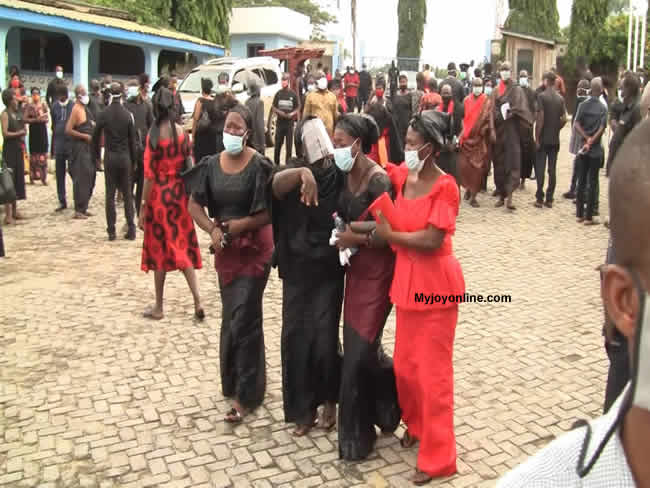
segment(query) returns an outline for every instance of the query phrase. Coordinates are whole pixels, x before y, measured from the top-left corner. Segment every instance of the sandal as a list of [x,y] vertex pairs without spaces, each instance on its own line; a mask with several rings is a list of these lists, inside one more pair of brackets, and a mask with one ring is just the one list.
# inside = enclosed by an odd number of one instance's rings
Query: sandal
[[164,314],[159,314],[159,315],[154,313],[154,307],[152,306],[146,309],[143,314],[143,317],[149,319],[158,321],[163,319],[164,318]]
[[295,437],[303,437],[308,434],[311,430],[316,424],[316,422],[315,421],[308,425],[302,424],[297,424],[296,429],[291,433]]
[[316,423],[318,429],[330,432],[336,425],[337,420],[336,419],[336,414],[331,415],[321,415]]
[[233,407],[226,415],[224,419],[226,423],[234,424],[238,424],[243,422],[243,416],[238,410]]
[[511,211],[515,211],[516,210],[516,206],[512,204],[507,204],[507,209]]
[[417,439],[413,436],[412,436],[408,430],[406,430],[403,436],[400,440],[400,446],[406,449],[413,447],[417,442]]
[[472,200],[470,203],[470,206],[474,208],[479,208],[480,206],[480,205],[476,200]]
[[432,477],[416,468],[416,469],[415,473],[411,479],[411,482],[415,485],[419,486],[427,484],[432,481]]
[[504,200],[500,199],[500,200],[496,202],[495,207],[496,208],[498,208],[504,206],[505,203]]

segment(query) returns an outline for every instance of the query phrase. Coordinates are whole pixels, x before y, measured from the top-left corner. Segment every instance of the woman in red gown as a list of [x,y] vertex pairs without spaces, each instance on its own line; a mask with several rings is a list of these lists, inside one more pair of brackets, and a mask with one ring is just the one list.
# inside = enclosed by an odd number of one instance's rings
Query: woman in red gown
[[[456,448],[454,430],[452,352],[458,313],[458,303],[464,295],[465,285],[460,265],[453,254],[451,240],[459,207],[459,191],[454,178],[444,173],[436,164],[449,124],[448,115],[433,111],[427,111],[414,117],[408,128],[405,149],[405,164],[400,166],[389,165],[387,169],[396,193],[395,205],[397,222],[393,230],[382,216],[376,232],[389,242],[396,253],[395,271],[391,291],[391,299],[396,307],[397,316],[394,363],[399,403],[407,429],[401,446],[410,447],[420,440],[416,471],[412,481],[416,484],[427,484],[432,478],[450,476],[456,473]],[[434,300],[428,303],[416,300],[416,293],[428,296],[432,293],[446,297],[453,296],[459,298],[445,302]]]
[[190,153],[187,135],[183,131],[182,127],[170,121],[170,115],[173,105],[173,96],[167,88],[160,88],[152,100],[157,117],[147,137],[144,158],[144,184],[142,208],[139,219],[139,226],[144,232],[144,238],[141,267],[143,271],[154,270],[155,292],[155,305],[147,309],[144,316],[158,321],[163,318],[163,295],[166,272],[182,269],[194,299],[195,317],[201,321],[205,316],[201,304],[195,269],[201,269],[202,263],[198,242],[192,218],[188,211],[188,196],[180,174]]

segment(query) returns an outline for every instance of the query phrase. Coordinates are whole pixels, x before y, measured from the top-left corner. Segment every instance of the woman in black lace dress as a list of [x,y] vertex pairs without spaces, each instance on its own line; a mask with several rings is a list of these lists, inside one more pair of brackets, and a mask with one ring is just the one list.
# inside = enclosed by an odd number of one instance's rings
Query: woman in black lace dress
[[385,432],[392,432],[398,427],[400,416],[392,360],[382,352],[381,339],[384,326],[391,309],[389,291],[392,282],[395,258],[393,252],[374,232],[375,224],[367,210],[371,203],[386,191],[393,197],[392,184],[386,172],[375,162],[364,156],[379,139],[379,129],[371,116],[348,114],[338,120],[334,134],[335,160],[338,167],[346,174],[344,187],[337,206],[338,215],[347,223],[346,231],[338,235],[338,248],[358,248],[358,252],[350,258],[350,265],[346,270],[346,281],[344,305],[344,357],[339,402],[339,453],[341,458],[348,460],[362,460],[372,452],[376,438],[375,424]]
[[263,293],[268,279],[273,248],[273,240],[269,209],[270,205],[269,185],[272,163],[249,146],[254,134],[251,114],[248,109],[234,101],[226,118],[223,139],[225,150],[215,156],[206,158],[186,175],[186,182],[191,192],[189,211],[198,226],[210,235],[220,287],[222,306],[222,321],[220,337],[220,366],[223,396],[233,398],[233,407],[224,419],[229,423],[239,423],[251,411],[262,403],[266,384],[262,305]]
[[[18,108],[18,101],[12,89],[5,89],[2,93],[2,101],[6,108],[1,114],[0,119],[2,125],[3,143],[2,154],[4,167],[11,169],[13,178],[16,195],[16,200],[26,200],[26,195],[24,167],[23,143],[26,132],[23,122],[21,113]],[[19,220],[23,217],[17,212],[16,202],[5,204],[5,224],[13,224],[15,220]]]

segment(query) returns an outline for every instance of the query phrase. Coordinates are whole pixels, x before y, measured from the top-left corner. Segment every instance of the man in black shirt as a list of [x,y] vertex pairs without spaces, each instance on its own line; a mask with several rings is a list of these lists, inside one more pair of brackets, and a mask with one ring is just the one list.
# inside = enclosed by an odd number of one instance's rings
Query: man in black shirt
[[[525,189],[525,179],[533,179],[533,171],[535,167],[536,155],[535,140],[532,126],[520,126],[522,146],[522,154],[521,171],[520,175],[521,179],[520,190]],[[530,88],[529,75],[526,70],[521,70],[519,74],[519,85],[525,93],[533,119],[536,120],[538,108],[537,98],[538,94]]]
[[455,117],[459,120],[463,120],[464,114],[464,106],[463,104],[465,96],[465,90],[461,81],[456,78],[457,72],[455,63],[451,62],[448,65],[448,77],[443,80],[438,87],[441,93],[444,85],[451,85],[455,108]]
[[51,113],[52,107],[58,99],[57,86],[62,82],[67,85],[63,77],[64,72],[62,66],[58,65],[55,68],[55,78],[50,81],[47,88],[46,95],[46,102]]
[[625,75],[622,81],[622,93],[623,101],[619,112],[612,115],[611,119],[614,124],[614,134],[610,143],[606,171],[608,177],[609,175],[613,161],[619,149],[627,136],[641,121],[641,114],[639,101],[640,87],[640,79],[634,74],[628,71]]
[[578,171],[578,185],[577,190],[576,213],[578,222],[587,225],[599,224],[593,220],[593,216],[597,199],[599,170],[603,161],[603,150],[601,139],[607,124],[607,108],[599,99],[602,92],[602,79],[598,77],[592,80],[590,98],[581,104],[575,118],[575,129],[585,142],[578,155],[577,161]]
[[362,70],[359,74],[360,82],[358,92],[358,104],[359,112],[364,111],[369,99],[372,88],[372,80],[371,76],[367,70],[367,65],[363,63]]
[[[536,167],[537,189],[535,206],[541,209],[543,205],[551,209],[552,205],[556,183],[556,167],[560,144],[559,133],[566,123],[567,119],[564,99],[555,90],[556,75],[552,72],[547,72],[544,76],[545,89],[538,97],[538,107],[536,129],[536,144],[537,150]],[[546,192],[546,200],[544,203],[544,185],[546,165],[548,160],[549,183]]]
[[289,161],[292,156],[292,152],[294,121],[297,120],[300,110],[300,102],[296,93],[289,88],[289,81],[290,77],[288,73],[284,73],[282,77],[282,89],[276,93],[272,106],[272,110],[276,115],[276,124],[274,158],[275,165],[280,165],[280,155],[282,146],[286,138],[286,154],[285,161]]
[[122,104],[123,91],[119,83],[113,83],[110,88],[111,96],[110,104],[100,115],[95,128],[94,141],[96,158],[100,158],[100,138],[103,131],[105,142],[105,158],[106,209],[107,229],[109,240],[113,241],[116,237],[115,224],[116,220],[115,201],[116,191],[118,190],[122,193],[124,200],[124,206],[128,229],[125,239],[135,240],[136,236],[133,199],[131,180],[134,163],[137,159],[135,122],[133,116]]
[[140,75],[138,82],[132,81],[127,84],[127,99],[126,108],[133,115],[135,124],[137,157],[135,161],[133,184],[136,188],[135,197],[135,204],[137,215],[139,216],[144,184],[144,163],[143,158],[147,135],[154,119],[152,105],[148,97],[147,89],[148,75]]

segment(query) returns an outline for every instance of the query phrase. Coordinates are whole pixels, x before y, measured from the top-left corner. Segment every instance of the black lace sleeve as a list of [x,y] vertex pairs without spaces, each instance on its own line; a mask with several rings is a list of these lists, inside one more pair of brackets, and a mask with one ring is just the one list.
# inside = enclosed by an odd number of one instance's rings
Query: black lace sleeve
[[203,207],[207,207],[211,218],[216,216],[215,204],[211,194],[210,186],[210,182],[213,177],[214,164],[218,164],[219,155],[203,158],[200,163],[196,165],[188,171],[182,174],[188,193],[191,195],[193,200]]
[[271,208],[272,186],[273,163],[267,158],[257,153],[251,163],[256,164],[255,185],[254,193],[249,213],[252,215]]

